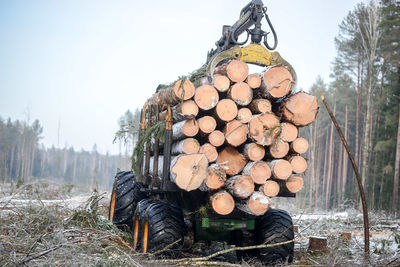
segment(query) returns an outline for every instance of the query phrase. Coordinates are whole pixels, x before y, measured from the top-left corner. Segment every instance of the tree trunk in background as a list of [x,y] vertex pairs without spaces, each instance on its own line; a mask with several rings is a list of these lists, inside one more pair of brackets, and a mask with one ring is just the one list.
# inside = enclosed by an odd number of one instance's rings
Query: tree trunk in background
[[360,119],[361,99],[361,88],[362,90],[360,78],[361,80],[361,53],[359,49],[358,53],[357,76],[357,88],[356,107],[356,118],[355,147],[355,160],[357,164],[358,167],[359,165],[359,131]]
[[398,207],[398,192],[399,182],[400,154],[400,109],[399,112],[399,118],[397,134],[397,140],[396,151],[395,164],[393,192],[392,205],[392,210],[397,213]]
[[311,178],[309,182],[309,206],[313,207],[312,206],[313,202],[313,197],[315,182],[315,146],[316,148],[315,139],[311,137],[313,137],[313,133],[316,132],[316,122],[315,123],[309,127],[310,133],[310,140],[312,140],[312,148],[309,153],[310,153],[310,158],[312,159],[310,169],[310,178]]
[[[343,179],[341,191],[342,191],[342,197],[341,201],[343,202],[344,198],[346,185],[347,181],[347,177],[348,161],[348,156],[345,150],[343,150],[343,159],[342,178]],[[345,109],[345,132],[344,136],[347,141],[348,138],[348,108],[346,104]]]
[[[333,121],[331,124],[329,142],[329,153],[328,166],[327,179],[326,186],[325,191],[326,189],[325,196],[325,208],[327,209],[329,208],[331,185],[332,181],[333,167],[333,126],[334,128]],[[333,113],[335,116],[336,112],[336,101],[334,104],[334,109]]]
[[[325,152],[324,158],[323,173],[323,178],[322,176],[323,182],[321,196],[321,202],[325,203],[324,202],[324,201],[326,197],[326,188],[328,172],[328,167],[327,169],[328,163],[328,149],[327,149],[329,146],[329,129],[328,127],[326,132],[325,139],[325,144],[324,148]],[[325,207],[324,203],[320,206],[325,208]]]
[[[377,55],[378,43],[380,36],[380,32],[378,28],[380,21],[380,11],[378,7],[374,2],[370,2],[367,11],[366,22],[358,25],[362,43],[362,46],[367,57],[368,62],[367,73],[367,96],[366,109],[365,124],[363,148],[362,171],[362,182],[365,190],[367,190],[368,186],[366,177],[369,167],[368,165],[370,140],[370,126],[371,122],[372,102],[371,104],[372,97],[372,93],[374,85],[373,74],[374,63],[376,59]],[[361,29],[363,26],[363,30]]]

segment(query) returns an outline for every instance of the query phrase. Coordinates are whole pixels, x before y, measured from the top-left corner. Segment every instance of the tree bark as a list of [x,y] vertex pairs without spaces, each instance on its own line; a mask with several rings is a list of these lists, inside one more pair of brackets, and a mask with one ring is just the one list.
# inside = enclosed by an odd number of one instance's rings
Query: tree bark
[[189,137],[193,137],[198,133],[199,129],[198,122],[194,119],[190,119],[192,120],[187,120],[183,121],[173,124],[173,138],[172,138],[174,141],[179,140],[183,138]]
[[264,113],[267,112],[271,112],[272,110],[272,106],[270,101],[266,99],[262,99],[262,98],[260,99],[255,99],[250,103],[249,107],[254,114]]
[[392,209],[396,214],[398,210],[398,194],[399,180],[399,176],[400,170],[399,172],[400,166],[400,109],[399,112],[399,117],[397,133],[397,143],[396,148],[395,165],[393,189],[392,205]]
[[244,199],[249,197],[254,191],[255,186],[253,181],[251,177],[247,175],[237,175],[228,179],[225,184],[225,188],[234,196],[238,198]]
[[187,154],[198,153],[200,148],[200,144],[199,143],[196,139],[192,138],[187,138],[180,141],[173,143],[171,149],[171,154],[174,155],[183,154]]

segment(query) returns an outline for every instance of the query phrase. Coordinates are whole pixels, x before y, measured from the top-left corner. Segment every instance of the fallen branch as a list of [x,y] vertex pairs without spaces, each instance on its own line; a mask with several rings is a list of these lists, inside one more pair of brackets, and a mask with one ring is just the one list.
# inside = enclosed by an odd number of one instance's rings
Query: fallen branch
[[177,240],[166,246],[162,249],[150,254],[150,256],[154,256],[158,254],[160,254],[164,252],[176,244],[182,240],[181,238]]
[[217,252],[207,256],[194,258],[171,259],[158,260],[148,261],[148,263],[169,264],[167,263],[176,264],[192,264],[195,262],[203,263],[215,257],[220,255],[239,250],[240,251],[265,248],[274,247],[300,241],[311,237],[313,236],[308,236],[304,237],[290,240],[283,242],[271,244],[265,244],[249,246],[241,247],[235,247],[220,251]]

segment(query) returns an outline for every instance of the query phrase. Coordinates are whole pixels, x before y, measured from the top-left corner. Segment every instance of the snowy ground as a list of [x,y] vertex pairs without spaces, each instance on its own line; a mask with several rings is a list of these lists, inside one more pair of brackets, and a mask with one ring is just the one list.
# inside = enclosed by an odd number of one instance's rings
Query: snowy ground
[[[9,185],[0,187],[0,252],[0,265],[12,265],[22,262],[31,255],[36,255],[52,246],[57,247],[60,239],[67,248],[63,247],[31,261],[27,265],[69,265],[69,263],[95,265],[139,265],[141,258],[133,253],[127,245],[130,241],[128,236],[125,243],[121,245],[117,239],[122,234],[106,221],[106,216],[108,201],[108,193],[100,201],[100,207],[96,221],[102,228],[90,224],[90,206],[87,201],[91,194],[87,192],[76,192],[68,186],[62,186],[48,181],[43,184],[28,184],[19,189],[13,188]],[[355,210],[350,210],[339,212],[327,212],[299,213],[295,206],[286,207],[292,215],[294,224],[298,226],[298,231],[296,235],[294,266],[303,266],[307,265],[320,266],[400,266],[400,220],[384,213],[370,212],[370,257],[367,261],[363,256],[364,245],[363,224],[363,218],[361,213]],[[50,234],[48,229],[43,233],[29,234],[29,240],[23,235],[30,231],[17,232],[11,229],[15,227],[29,227],[29,223],[48,224],[53,228],[61,229]],[[308,252],[308,241],[310,236],[317,236],[326,237],[328,242],[328,250],[324,252]],[[96,236],[96,230],[103,234],[97,236],[96,242],[88,242],[92,246],[88,246],[82,240],[79,247],[71,247],[71,240],[78,240],[76,236],[69,236],[72,231],[81,231],[79,237],[86,236]],[[341,238],[341,233],[351,233],[351,238],[349,242],[344,242]],[[78,228],[76,223],[69,227],[65,222],[80,217]],[[42,235],[49,235],[48,243],[37,245],[43,239]],[[243,262],[239,265],[246,266],[252,265],[263,266],[259,263]],[[101,238],[108,234],[107,238],[114,240],[115,244]],[[74,211],[84,211],[85,217],[80,213],[76,217]],[[18,238],[23,239],[26,244],[18,244]],[[67,256],[72,251],[76,251],[77,255]],[[142,260],[141,265],[152,266],[147,264]],[[27,212],[32,212],[32,218],[28,216]],[[43,219],[43,222],[35,222],[39,219]],[[99,249],[92,248],[97,244]],[[20,218],[17,223],[14,218]],[[70,258],[75,256],[75,261]],[[51,234],[55,235],[50,239]]]

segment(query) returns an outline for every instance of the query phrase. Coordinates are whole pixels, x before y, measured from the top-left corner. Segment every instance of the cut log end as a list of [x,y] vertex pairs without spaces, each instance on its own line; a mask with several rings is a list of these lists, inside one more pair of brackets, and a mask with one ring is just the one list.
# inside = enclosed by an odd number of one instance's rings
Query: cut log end
[[291,150],[296,153],[301,154],[302,154],[306,153],[309,147],[309,143],[308,142],[305,138],[299,137],[294,140],[291,145]]
[[277,196],[280,190],[280,187],[278,183],[272,180],[267,180],[264,184],[260,186],[259,191],[263,193],[267,196],[269,197],[273,197]]
[[287,179],[286,182],[286,187],[290,192],[295,193],[299,192],[303,187],[304,185],[304,181],[302,177],[294,175],[293,175]]
[[246,158],[235,149],[231,147],[227,147],[221,151],[218,155],[217,162],[220,166],[226,167],[226,173],[229,175],[235,175],[239,173],[243,169],[247,162]]
[[233,60],[227,65],[226,69],[227,75],[231,81],[236,82],[242,82],[247,78],[249,69],[247,64],[245,62],[237,60]]
[[227,92],[230,87],[230,81],[228,77],[224,75],[215,75],[213,81],[214,87],[220,92]]
[[188,137],[192,137],[194,136],[198,133],[199,129],[198,123],[197,123],[195,119],[191,119],[193,120],[189,120],[185,121],[183,125],[182,126],[182,131],[184,135]]
[[280,129],[280,123],[278,119],[275,114],[271,113],[264,113],[264,114],[253,116],[249,123],[249,137],[253,140],[258,144],[263,145],[271,145],[273,140],[279,135]]
[[263,76],[264,94],[265,97],[270,97],[274,99],[278,99],[283,97],[287,95],[291,90],[294,83],[293,78],[291,74],[288,69],[282,66],[276,66],[270,68],[266,71],[265,71]]
[[300,92],[291,96],[287,99],[283,105],[281,112],[284,119],[292,123],[297,126],[303,127],[308,125],[314,121],[317,115],[319,107],[318,106],[317,98],[308,94],[304,92]]
[[244,123],[248,123],[252,117],[252,113],[250,109],[246,108],[242,108],[238,110],[238,113],[236,118],[239,122]]
[[216,147],[218,147],[224,144],[225,140],[225,136],[224,136],[223,132],[219,131],[220,130],[216,130],[212,132],[211,132],[208,137],[208,140],[210,144]]
[[243,151],[243,155],[244,153],[245,157],[252,161],[258,161],[264,158],[265,154],[265,150],[263,146],[255,143],[245,144]]
[[211,204],[214,211],[218,214],[222,215],[226,215],[230,214],[233,210],[235,206],[235,202],[233,198],[228,192],[224,191],[221,191],[216,193],[211,196]]
[[260,192],[255,192],[249,197],[248,204],[249,210],[250,210],[252,214],[258,215],[262,215],[265,214],[270,207],[270,200],[267,196]]
[[200,148],[200,144],[199,143],[196,139],[192,138],[187,138],[172,144],[171,152],[173,155],[182,154],[182,153],[187,154],[198,153]]
[[213,164],[208,167],[208,172],[207,170],[208,175],[205,183],[207,188],[211,190],[216,190],[221,188],[225,185],[226,177],[226,173],[224,169],[218,165],[217,164]]
[[248,129],[247,125],[243,124],[236,120],[231,120],[233,121],[228,122],[225,127],[224,130],[225,139],[227,143],[235,147],[239,146],[244,143],[247,139]]
[[199,108],[203,110],[209,110],[215,107],[217,104],[219,100],[219,96],[217,91],[213,86],[207,85],[203,85],[196,89],[194,99]]
[[269,166],[266,162],[262,161],[259,161],[255,162],[249,162],[245,167],[243,172],[246,174],[250,175],[250,176],[256,184],[264,184],[271,176],[271,170]]
[[282,158],[286,156],[288,154],[289,150],[289,145],[287,142],[280,140],[282,139],[278,139],[274,141],[273,141],[270,147],[269,148],[270,155],[274,158]]
[[224,99],[220,101],[219,101],[215,109],[216,115],[220,120],[227,122],[233,120],[237,115],[238,111],[237,106],[234,101],[233,101],[230,99]]
[[251,177],[246,175],[238,175],[228,179],[225,186],[235,197],[244,199],[249,197],[254,191],[255,186],[253,181]]
[[272,175],[274,178],[282,180],[287,180],[290,176],[292,173],[292,166],[289,162],[285,160],[280,159],[278,160],[273,160],[269,165],[271,169]]
[[181,86],[182,80],[179,80],[174,84],[173,89],[174,93],[177,98],[183,100],[187,100],[193,97],[195,92],[195,88],[192,82],[188,80],[186,80],[183,82],[183,86]]
[[255,74],[250,74],[247,78],[247,84],[251,87],[249,88],[255,89],[260,87],[261,83],[261,78],[259,74],[253,73]]
[[216,121],[213,117],[209,116],[205,116],[198,119],[199,131],[200,129],[201,133],[206,134],[210,133],[214,131],[217,125]]
[[289,162],[290,162],[293,168],[293,172],[296,173],[302,173],[306,171],[308,165],[306,160],[301,156],[294,156],[289,158]]
[[250,104],[250,108],[255,114],[262,113],[271,112],[272,110],[272,106],[270,101],[266,99],[254,99]]
[[294,141],[297,138],[298,134],[298,130],[296,126],[288,122],[283,122],[285,123],[281,123],[281,130],[280,137],[283,141],[290,142]]
[[239,82],[239,83],[234,84],[229,92],[228,91],[228,96],[237,104],[241,106],[245,106],[249,104],[252,100],[253,96],[253,92],[249,85],[243,82]]
[[180,113],[182,113],[184,115],[190,115],[197,116],[199,111],[199,109],[196,103],[192,100],[186,100],[188,101],[184,101],[181,106],[181,110]]
[[206,156],[209,162],[213,162],[217,160],[218,154],[216,148],[212,145],[208,143],[204,143],[200,148],[199,154],[200,153],[204,153]]
[[171,180],[180,188],[187,191],[191,191],[199,188],[207,176],[208,160],[204,154],[190,154],[186,155],[182,154],[177,157],[171,162]]

